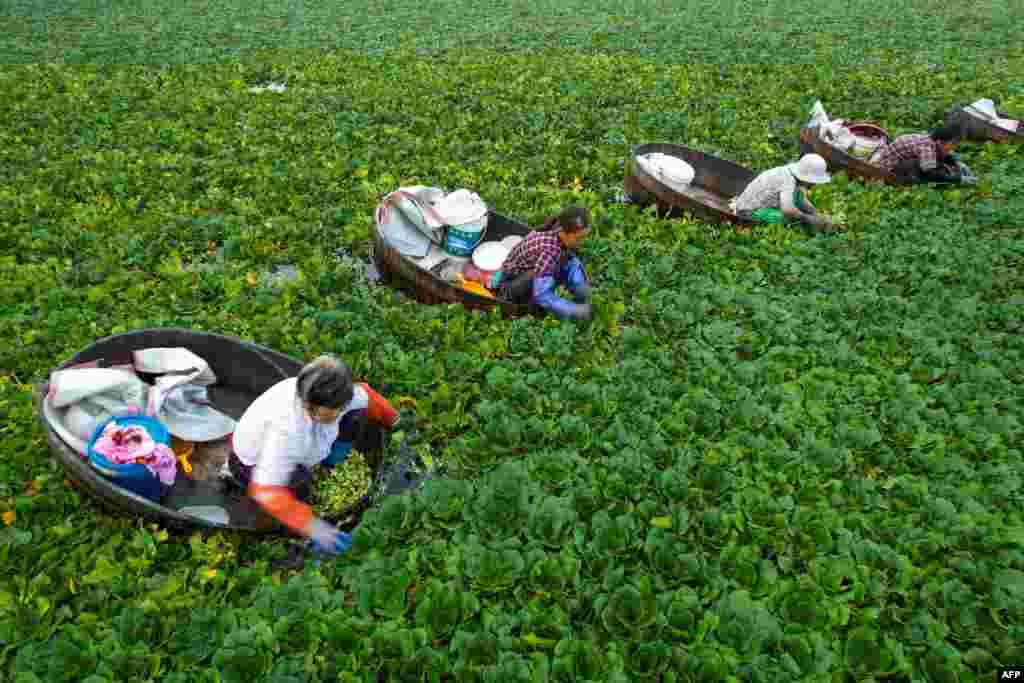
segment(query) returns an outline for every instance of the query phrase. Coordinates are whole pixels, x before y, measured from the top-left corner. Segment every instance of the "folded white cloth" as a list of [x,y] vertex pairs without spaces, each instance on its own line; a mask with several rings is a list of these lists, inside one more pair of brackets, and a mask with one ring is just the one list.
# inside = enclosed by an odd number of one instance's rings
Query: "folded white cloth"
[[144,414],[149,386],[128,369],[88,367],[75,367],[51,373],[48,393],[43,402],[44,416],[59,436],[77,452],[85,456],[88,442],[97,428],[112,417]]
[[984,98],[976,101],[964,108],[971,113],[982,118],[989,119],[994,119],[998,118],[997,112],[995,108],[994,101],[990,99]]
[[689,163],[677,157],[658,152],[637,156],[637,163],[645,173],[657,179],[672,189],[678,191],[682,190],[689,186],[695,176],[695,170]]
[[1019,128],[1020,122],[1016,120],[998,117],[999,116],[992,99],[982,98],[963,108],[969,113],[985,120],[992,124],[1011,132],[1016,132]]

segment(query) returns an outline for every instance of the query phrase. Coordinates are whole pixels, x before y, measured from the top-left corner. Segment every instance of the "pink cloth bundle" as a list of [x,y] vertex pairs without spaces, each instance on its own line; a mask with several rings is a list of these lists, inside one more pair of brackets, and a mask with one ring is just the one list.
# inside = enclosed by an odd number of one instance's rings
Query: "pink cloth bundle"
[[93,449],[114,464],[144,464],[163,484],[171,485],[175,482],[176,468],[176,456],[168,446],[156,442],[145,428],[137,426],[119,427],[113,420],[104,429]]

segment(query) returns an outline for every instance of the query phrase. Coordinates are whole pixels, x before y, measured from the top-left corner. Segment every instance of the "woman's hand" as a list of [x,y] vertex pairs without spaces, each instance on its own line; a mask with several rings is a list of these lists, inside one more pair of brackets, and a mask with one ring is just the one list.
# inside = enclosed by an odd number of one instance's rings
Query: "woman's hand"
[[338,555],[351,550],[353,539],[351,535],[336,528],[320,519],[314,519],[311,524],[308,535],[314,552],[319,554]]
[[591,303],[584,303],[582,304],[576,304],[574,317],[579,320],[585,321],[589,321],[593,319],[593,307]]

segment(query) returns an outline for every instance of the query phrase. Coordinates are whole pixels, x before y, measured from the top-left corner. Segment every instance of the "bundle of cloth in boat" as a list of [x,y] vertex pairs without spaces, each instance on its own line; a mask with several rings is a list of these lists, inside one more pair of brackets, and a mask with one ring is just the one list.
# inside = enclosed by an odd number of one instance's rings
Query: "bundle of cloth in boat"
[[1013,119],[1003,118],[999,117],[993,99],[982,98],[964,107],[965,111],[994,125],[1011,132],[1017,132],[1020,128],[1020,122]]
[[450,256],[467,259],[483,237],[487,226],[488,208],[479,195],[464,188],[446,194],[442,188],[421,186],[409,186],[400,188],[386,195],[376,210],[376,221],[386,242],[405,256],[420,260],[439,250]]
[[[222,439],[235,430],[235,420],[211,407],[206,388],[218,380],[205,360],[188,349],[174,347],[141,349],[133,352],[130,361],[119,364],[111,364],[98,360],[51,372],[48,394],[43,399],[43,416],[61,439],[82,456],[89,457],[89,445],[101,427],[107,427],[114,418],[149,417],[154,421],[140,424],[153,437],[153,424],[185,442],[208,442]],[[137,373],[155,375],[155,383],[151,385],[141,379]],[[156,465],[154,475],[161,469]]]
[[88,446],[88,454],[91,465],[102,474],[122,487],[151,500],[159,501],[163,495],[175,483],[177,468],[175,455],[170,446],[171,438],[166,429],[155,419],[144,416],[114,417],[97,429]]
[[850,124],[844,119],[830,119],[819,99],[812,108],[811,117],[807,125],[810,128],[817,128],[819,138],[828,144],[851,155],[865,160],[871,157],[877,149],[888,141],[889,137],[885,131],[871,124]]
[[695,176],[695,169],[687,162],[677,157],[659,152],[654,152],[637,156],[635,161],[641,170],[676,192],[682,192],[691,184]]
[[500,240],[482,242],[475,247],[470,258],[455,257],[434,247],[429,254],[418,262],[420,266],[439,278],[470,292],[486,298],[494,299],[495,295],[489,287],[495,274],[500,268],[509,254],[525,238],[517,235],[509,235]]

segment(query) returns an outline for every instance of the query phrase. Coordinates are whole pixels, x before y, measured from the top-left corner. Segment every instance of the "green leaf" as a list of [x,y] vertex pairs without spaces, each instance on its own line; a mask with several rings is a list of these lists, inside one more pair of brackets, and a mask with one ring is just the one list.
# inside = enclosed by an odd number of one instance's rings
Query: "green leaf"
[[664,529],[668,529],[672,527],[672,518],[663,516],[661,517],[656,517],[651,520],[651,525],[658,528]]
[[94,569],[82,578],[83,583],[89,585],[108,585],[123,574],[123,569],[122,565],[105,556],[102,556],[97,559]]

